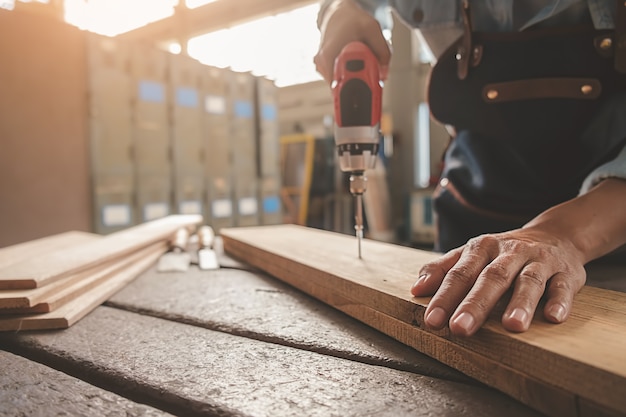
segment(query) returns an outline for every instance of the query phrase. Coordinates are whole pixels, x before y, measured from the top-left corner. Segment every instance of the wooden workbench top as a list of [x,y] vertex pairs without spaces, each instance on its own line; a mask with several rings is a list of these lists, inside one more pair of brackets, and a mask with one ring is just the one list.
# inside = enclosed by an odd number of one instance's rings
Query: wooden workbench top
[[0,334],[0,367],[9,370],[0,374],[0,415],[16,415],[21,410],[30,415],[49,414],[70,400],[75,414],[100,414],[159,415],[170,413],[176,415],[335,416],[387,415],[506,416],[537,416],[536,412],[497,391],[490,389],[264,274],[243,269],[244,265],[224,259],[226,267],[216,271],[199,271],[194,265],[188,273],[159,273],[151,269],[77,324],[66,330]]

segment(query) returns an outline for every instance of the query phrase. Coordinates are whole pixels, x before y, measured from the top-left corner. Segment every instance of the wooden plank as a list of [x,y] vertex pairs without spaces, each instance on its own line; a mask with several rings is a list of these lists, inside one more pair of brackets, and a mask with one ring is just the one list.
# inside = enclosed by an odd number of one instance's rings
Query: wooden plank
[[90,242],[72,250],[67,250],[55,252],[14,264],[0,270],[0,290],[13,289],[30,289],[40,287],[51,283],[73,274],[125,255],[159,241],[169,239],[180,227],[192,227],[202,222],[202,215],[172,215],[161,219],[149,222],[107,235],[96,241]]
[[157,242],[157,243],[122,258],[98,266],[55,282],[44,287],[28,290],[17,290],[0,292],[0,306],[9,304],[9,308],[0,308],[0,315],[46,313],[54,310],[98,285],[115,273],[135,262],[139,261],[157,250],[163,253],[167,250],[168,246],[165,242]]
[[10,265],[18,263],[29,259],[33,259],[47,253],[83,244],[100,237],[98,235],[79,231],[70,231],[22,243],[2,248],[0,248],[0,268],[4,268]]
[[98,285],[52,312],[47,313],[0,318],[0,331],[16,331],[54,329],[64,329],[70,327],[129,283],[148,268],[153,265],[163,252],[163,247],[151,247],[151,252],[139,260],[115,273]]
[[99,265],[81,272],[76,273],[45,286],[33,289],[15,290],[8,290],[0,291],[0,314],[5,313],[4,309],[28,309],[40,304],[65,288],[86,279],[96,271],[109,266],[105,263],[103,266]]
[[[43,255],[58,251],[68,250],[96,239],[101,239],[99,235],[88,233],[71,231],[0,249],[0,265],[4,267],[30,259],[34,259]],[[66,287],[88,277],[93,271],[88,270],[81,273],[77,273],[40,288],[23,290],[8,290],[0,291],[0,314],[6,313],[1,309],[21,309],[32,308],[36,305],[41,303],[47,298]],[[39,312],[46,312],[43,308]]]
[[[588,401],[619,413],[626,413],[626,350],[622,347],[626,333],[626,294],[586,287],[577,295],[572,315],[567,322],[559,325],[550,324],[537,315],[528,333],[514,334],[503,330],[497,317],[492,317],[476,335],[470,338],[453,337],[446,331],[433,333],[423,327],[423,314],[429,299],[411,297],[409,290],[422,264],[438,256],[433,253],[367,240],[363,242],[363,260],[357,259],[355,237],[291,225],[225,229],[221,231],[226,251],[311,294],[405,343],[413,339],[416,348],[506,393],[531,406],[553,415],[549,406],[541,405],[533,396],[524,394],[524,385],[537,384],[570,394],[578,400]],[[436,336],[437,348],[420,344],[429,333]],[[350,308],[342,307],[331,296],[349,300]],[[479,372],[481,361],[489,360],[489,372]],[[362,309],[373,312],[378,318],[365,320]],[[503,369],[519,375],[512,388],[511,379]],[[477,371],[469,369],[473,363]]]

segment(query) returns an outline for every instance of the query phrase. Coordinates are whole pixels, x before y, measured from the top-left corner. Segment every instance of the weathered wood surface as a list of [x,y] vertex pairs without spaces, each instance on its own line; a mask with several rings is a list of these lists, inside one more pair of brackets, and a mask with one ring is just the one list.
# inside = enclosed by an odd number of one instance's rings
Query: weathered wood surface
[[[107,307],[99,307],[73,327],[63,331],[0,334],[0,347],[43,362],[64,372],[132,399],[141,398],[148,404],[178,415],[267,416],[428,416],[484,416],[531,417],[539,414],[501,394],[483,386],[446,381],[376,365],[372,365],[295,348],[256,340]],[[283,318],[286,326],[292,321],[288,316]]]
[[31,289],[46,285],[70,275],[109,261],[118,257],[124,256],[158,241],[168,240],[180,227],[194,227],[202,222],[202,216],[196,215],[172,215],[167,217],[138,225],[71,248],[51,252],[0,268],[0,290],[13,289]]
[[[233,269],[223,269],[212,271],[202,271],[193,265],[184,276],[177,273],[160,273],[153,267],[107,301],[106,305],[130,311],[250,338],[353,360],[412,372],[444,379],[469,383],[477,383],[461,373],[397,341],[265,274]],[[225,258],[220,255],[220,263],[227,263]]]
[[[493,317],[474,337],[465,339],[451,336],[445,331],[433,333],[423,327],[423,314],[429,298],[413,298],[408,291],[422,264],[437,256],[428,252],[366,240],[363,245],[363,261],[356,258],[354,237],[289,225],[221,230],[226,252],[242,259],[417,349],[550,415],[576,415],[579,402],[592,402],[618,413],[626,413],[626,350],[623,345],[626,334],[626,294],[586,287],[577,295],[572,316],[566,323],[559,325],[550,324],[537,315],[529,331],[521,334],[510,333],[501,328],[498,317]],[[539,394],[544,390],[556,399],[551,403]]]
[[4,351],[0,351],[0,415],[8,417],[13,416],[110,416],[117,415],[154,417],[172,415],[155,408],[136,403],[118,395],[96,387],[85,382],[43,365]]
[[47,313],[19,315],[8,315],[0,318],[0,331],[15,331],[49,329],[62,329],[70,327],[117,292],[156,262],[159,256],[166,251],[167,246],[166,241],[152,246],[141,252],[143,256],[126,266],[111,273],[103,280],[81,295],[72,298],[55,310]]

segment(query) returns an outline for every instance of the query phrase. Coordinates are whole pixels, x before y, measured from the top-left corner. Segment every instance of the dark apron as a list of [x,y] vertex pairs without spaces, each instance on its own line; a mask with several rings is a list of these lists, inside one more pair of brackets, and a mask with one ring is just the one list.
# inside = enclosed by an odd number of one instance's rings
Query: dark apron
[[588,25],[501,33],[478,33],[471,30],[469,10],[465,7],[465,35],[440,57],[431,74],[428,95],[429,104],[433,117],[444,124],[453,126],[457,133],[446,150],[442,178],[435,192],[434,205],[437,216],[437,235],[436,250],[446,251],[464,244],[470,238],[486,233],[495,233],[518,228],[546,209],[577,196],[584,178],[596,167],[615,158],[626,142],[626,115],[618,111],[626,108],[626,76],[616,70],[616,46],[615,31],[598,31]]

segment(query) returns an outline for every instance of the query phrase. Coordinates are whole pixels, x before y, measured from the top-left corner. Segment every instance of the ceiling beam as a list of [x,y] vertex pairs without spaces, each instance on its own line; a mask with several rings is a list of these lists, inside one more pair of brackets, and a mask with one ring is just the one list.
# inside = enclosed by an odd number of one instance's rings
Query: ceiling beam
[[145,40],[153,42],[161,42],[171,40],[184,40],[207,33],[263,17],[291,10],[318,2],[315,0],[218,0],[190,10],[184,6],[184,1],[181,0],[181,5],[177,7],[174,15],[122,34],[118,35],[122,39]]

